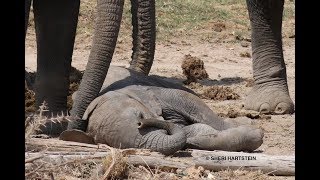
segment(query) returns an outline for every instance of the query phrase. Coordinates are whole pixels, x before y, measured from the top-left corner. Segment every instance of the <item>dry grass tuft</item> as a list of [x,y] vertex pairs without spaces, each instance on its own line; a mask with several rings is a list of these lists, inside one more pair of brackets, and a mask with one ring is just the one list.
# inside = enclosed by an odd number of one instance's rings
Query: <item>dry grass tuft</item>
[[36,161],[38,162],[28,163],[26,164],[26,168],[25,175],[26,179],[58,179],[62,180],[79,179],[90,179],[97,164],[94,160],[86,159],[75,159],[77,160],[66,161],[68,162],[52,163],[48,163],[41,160]]
[[229,170],[231,169],[227,170],[226,170],[213,173],[213,177],[215,177],[215,179],[220,179],[237,180],[249,180],[247,179],[256,180],[264,180],[269,179],[269,178],[268,174],[264,173],[261,171],[248,171],[239,169],[235,170]]
[[102,162],[102,166],[105,171],[102,179],[104,180],[105,179],[112,178],[110,179],[120,178],[124,176],[125,176],[128,166],[127,161],[127,157],[124,156],[119,150],[112,148],[110,148],[111,152],[110,155],[106,156],[104,160]]
[[45,127],[48,122],[56,123],[67,122],[69,121],[68,116],[70,115],[62,113],[61,111],[61,115],[59,115],[51,116],[49,119],[47,115],[46,115],[49,110],[48,109],[46,102],[43,102],[41,106],[39,108],[39,113],[36,113],[30,116],[26,117],[25,122],[25,140],[27,140],[31,138],[31,136],[41,131],[41,127]]
[[47,110],[46,103],[44,102],[39,108],[39,115],[35,115],[31,117],[32,116],[27,117],[25,121],[25,140],[29,139],[30,137],[38,131],[39,131],[41,126],[45,126],[43,125],[48,121],[47,117],[44,116],[44,113],[49,110]]

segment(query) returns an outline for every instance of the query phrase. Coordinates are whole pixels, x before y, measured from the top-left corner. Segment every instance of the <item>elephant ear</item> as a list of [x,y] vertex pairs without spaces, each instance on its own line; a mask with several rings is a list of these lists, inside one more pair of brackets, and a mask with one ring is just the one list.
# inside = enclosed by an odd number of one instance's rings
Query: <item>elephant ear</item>
[[107,96],[104,94],[96,98],[90,103],[85,112],[82,118],[84,120],[88,120],[93,111],[102,104],[108,100],[108,96]]
[[115,91],[123,93],[134,99],[138,101],[146,107],[149,111],[158,116],[161,116],[162,114],[162,109],[160,104],[154,94],[153,91],[151,91],[149,87],[147,87],[139,85],[132,85]]
[[59,137],[60,140],[69,141],[78,142],[80,143],[95,144],[94,139],[91,137],[86,133],[80,130],[74,129],[70,129],[72,130],[66,130],[61,133]]
[[112,99],[116,97],[120,97],[124,95],[115,91],[109,91],[99,96],[92,101],[87,108],[82,118],[84,120],[88,120],[90,117],[92,113],[95,109],[99,107],[106,102],[111,100]]

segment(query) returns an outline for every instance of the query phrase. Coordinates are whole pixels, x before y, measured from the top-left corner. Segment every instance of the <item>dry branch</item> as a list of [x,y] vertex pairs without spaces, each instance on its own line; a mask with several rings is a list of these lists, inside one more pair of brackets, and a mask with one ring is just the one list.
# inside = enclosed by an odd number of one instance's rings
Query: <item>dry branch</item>
[[213,151],[193,150],[192,155],[194,158],[194,162],[196,166],[201,166],[205,168],[205,169],[209,169],[214,171],[218,171],[228,169],[235,170],[240,168],[244,170],[260,170],[265,173],[273,175],[295,176],[295,156],[279,156],[269,155],[258,153],[231,152],[221,151]]
[[151,156],[141,155],[130,155],[128,159],[129,164],[135,165],[139,165],[148,166],[151,168],[154,168],[159,167],[162,169],[184,169],[193,166],[194,164],[192,161],[183,159],[184,158],[173,158],[167,157],[155,156],[149,155]]
[[76,151],[85,152],[91,152],[95,151],[102,152],[107,152],[109,151],[109,147],[105,146],[88,144],[82,143],[72,142],[68,141],[64,141],[56,139],[45,139],[35,138],[31,138],[25,143],[27,152],[28,151],[30,150],[37,151],[45,150],[50,151],[67,151],[78,152]]
[[25,159],[25,163],[30,163],[34,161],[43,157],[45,156],[43,155],[37,155],[39,156],[34,156],[31,158]]
[[[127,150],[121,150],[128,159],[128,164],[137,165],[148,166],[152,168],[158,167],[162,169],[184,169],[193,166],[201,166],[209,170],[217,171],[229,169],[260,170],[266,173],[274,175],[282,175],[291,176],[295,174],[295,160],[294,156],[275,156],[258,153],[230,152],[220,151],[190,150],[189,156],[180,157],[174,156],[168,157],[156,152],[151,152],[147,150],[129,149]],[[102,146],[80,143],[63,141],[52,139],[31,139],[26,144],[27,149],[36,148],[34,149],[42,150],[46,149],[46,152],[26,152],[24,157],[29,158],[43,156],[40,160],[50,163],[64,163],[76,159],[83,160],[85,159],[99,161],[104,157],[110,154],[110,148],[107,146]]]

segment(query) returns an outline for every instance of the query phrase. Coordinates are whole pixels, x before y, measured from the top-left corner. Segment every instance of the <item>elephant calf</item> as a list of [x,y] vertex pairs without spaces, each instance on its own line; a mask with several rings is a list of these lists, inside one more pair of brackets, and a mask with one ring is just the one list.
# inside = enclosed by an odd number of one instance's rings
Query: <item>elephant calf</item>
[[192,148],[208,150],[247,151],[252,151],[258,148],[263,142],[263,133],[261,129],[256,128],[246,125],[237,125],[233,122],[224,120],[216,115],[194,92],[184,87],[153,76],[147,76],[119,67],[110,67],[106,83],[100,92],[100,96],[91,102],[84,115],[83,119],[88,120],[87,128],[87,132],[83,132],[78,130],[69,130],[65,131],[60,135],[60,139],[65,140],[89,143],[104,143],[116,148],[144,148],[153,150],[168,155],[185,148]]

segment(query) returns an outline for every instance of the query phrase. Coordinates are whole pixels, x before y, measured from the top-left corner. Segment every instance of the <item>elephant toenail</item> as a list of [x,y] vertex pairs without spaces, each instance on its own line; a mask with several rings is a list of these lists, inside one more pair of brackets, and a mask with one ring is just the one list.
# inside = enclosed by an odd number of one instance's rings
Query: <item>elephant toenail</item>
[[259,112],[262,114],[266,114],[270,113],[270,105],[267,103],[263,103],[260,107],[260,108]]
[[278,104],[275,109],[275,114],[281,114],[290,113],[290,112],[292,108],[291,109],[290,104],[282,102]]

